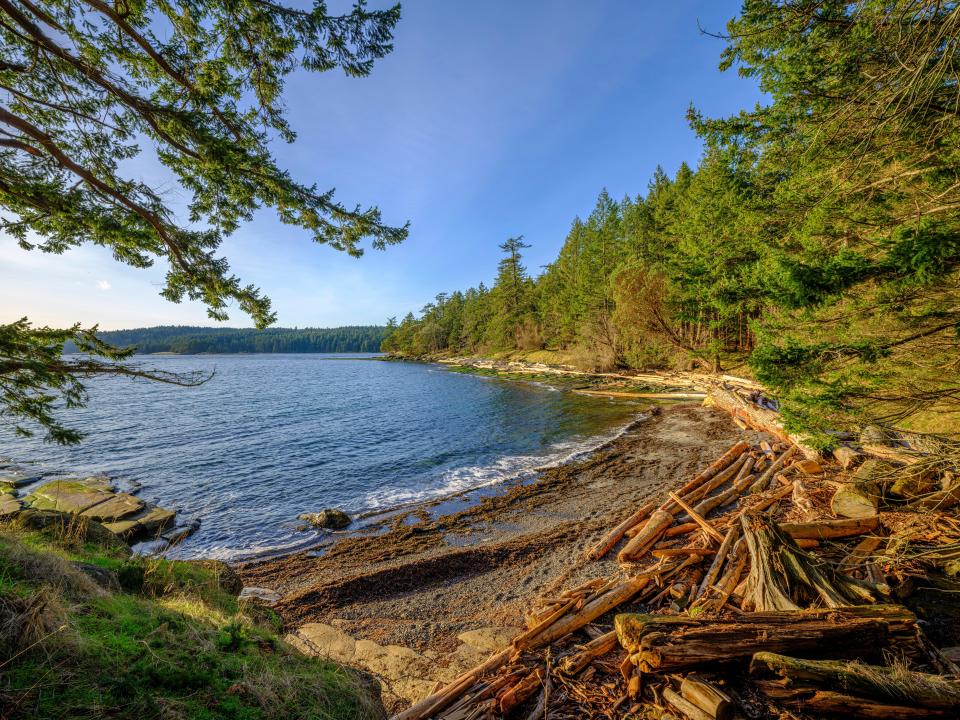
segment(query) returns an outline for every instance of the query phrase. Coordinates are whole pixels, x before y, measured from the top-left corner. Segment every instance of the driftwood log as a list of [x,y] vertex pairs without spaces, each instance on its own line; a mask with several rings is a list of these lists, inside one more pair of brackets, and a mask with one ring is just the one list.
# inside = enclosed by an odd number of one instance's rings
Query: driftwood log
[[751,559],[744,599],[754,611],[782,611],[797,610],[816,602],[835,608],[848,605],[870,603],[877,599],[860,583],[834,570],[832,566],[821,561],[799,548],[794,540],[763,515],[749,513],[741,518],[744,537]]
[[690,674],[684,678],[681,684],[681,695],[715,720],[730,720],[734,714],[735,706],[730,696],[708,681],[694,674]]
[[832,660],[809,660],[795,658],[770,652],[758,652],[751,661],[750,674],[756,677],[777,676],[790,680],[793,684],[810,686],[849,693],[860,696],[929,708],[960,709],[960,682],[935,675],[911,671],[896,667],[866,665],[862,663]]

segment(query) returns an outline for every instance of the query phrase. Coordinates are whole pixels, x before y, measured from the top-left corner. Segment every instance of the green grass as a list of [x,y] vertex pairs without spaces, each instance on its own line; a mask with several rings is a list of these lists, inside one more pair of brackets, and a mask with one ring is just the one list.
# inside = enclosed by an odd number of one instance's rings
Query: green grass
[[[382,710],[358,677],[336,664],[299,655],[278,637],[279,620],[272,612],[238,607],[230,577],[219,564],[130,559],[122,550],[47,533],[7,528],[0,531],[0,706],[3,719],[129,718],[136,719],[258,720],[304,718],[323,720],[357,720],[382,717]],[[116,592],[104,590],[71,564],[75,560],[114,571],[126,589]]]

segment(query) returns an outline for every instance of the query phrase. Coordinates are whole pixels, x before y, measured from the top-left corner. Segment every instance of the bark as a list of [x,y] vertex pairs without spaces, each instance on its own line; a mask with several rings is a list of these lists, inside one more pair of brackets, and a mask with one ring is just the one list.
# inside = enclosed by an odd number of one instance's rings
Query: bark
[[579,651],[562,659],[559,664],[559,669],[564,673],[570,675],[576,674],[594,660],[614,650],[618,644],[616,631],[609,631],[582,646]]
[[692,703],[716,720],[730,720],[733,716],[735,708],[731,697],[714,685],[695,675],[691,674],[684,678],[681,684],[681,693],[685,699]]
[[723,540],[723,535],[711,525],[698,513],[682,499],[674,493],[670,493],[670,498],[680,506],[684,510],[685,510],[692,520],[698,524],[705,531],[707,535],[714,539],[720,544]]
[[741,517],[744,538],[750,553],[751,563],[744,599],[755,611],[778,610],[796,610],[817,600],[830,608],[874,602],[875,597],[859,583],[835,571],[832,566],[819,560],[800,549],[791,537],[764,516],[751,514]]
[[931,718],[956,718],[955,712],[906,706],[881,702],[830,691],[814,691],[788,687],[774,681],[757,681],[753,684],[767,695],[807,716],[822,717],[839,716],[864,720],[905,720]]
[[879,700],[939,709],[960,708],[960,683],[935,675],[911,671],[896,667],[866,665],[862,663],[831,660],[813,660],[799,659],[769,652],[758,652],[753,658],[750,669],[751,675],[757,677],[776,676],[787,679],[792,683],[845,692]]
[[588,555],[589,559],[598,560],[608,553],[622,538],[626,532],[638,524],[648,516],[653,511],[654,506],[649,503],[643,506],[613,529],[608,535],[603,538],[589,551]]
[[667,702],[684,716],[690,720],[713,720],[713,716],[675,692],[669,688],[663,690],[663,697]]
[[878,528],[880,518],[876,516],[860,519],[825,520],[797,523],[783,523],[779,525],[780,530],[796,539],[812,539],[825,540],[850,537],[865,534]]
[[793,445],[780,455],[759,477],[750,488],[750,493],[758,493],[768,489],[772,489],[775,479],[775,475],[784,465],[797,451],[797,447]]
[[618,561],[625,562],[636,560],[643,556],[648,549],[661,537],[664,532],[672,523],[674,518],[672,513],[658,508],[649,518],[641,531],[631,539],[618,555]]
[[734,524],[728,531],[711,565],[702,581],[694,598],[695,600],[704,595],[707,589],[711,587],[718,577],[729,552],[740,535],[740,529],[738,525]]

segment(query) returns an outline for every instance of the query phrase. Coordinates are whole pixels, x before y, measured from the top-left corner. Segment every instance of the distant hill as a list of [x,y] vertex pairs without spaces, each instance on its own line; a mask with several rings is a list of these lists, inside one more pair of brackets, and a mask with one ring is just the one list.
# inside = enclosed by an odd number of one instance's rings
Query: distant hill
[[[378,352],[387,328],[380,326],[350,326],[324,329],[318,328],[269,328],[265,330],[179,326],[161,326],[157,327],[102,332],[97,335],[112,345],[122,347],[135,346],[138,354],[159,353],[193,354],[206,353],[321,353]],[[64,350],[69,353],[76,352],[76,347],[70,344]]]

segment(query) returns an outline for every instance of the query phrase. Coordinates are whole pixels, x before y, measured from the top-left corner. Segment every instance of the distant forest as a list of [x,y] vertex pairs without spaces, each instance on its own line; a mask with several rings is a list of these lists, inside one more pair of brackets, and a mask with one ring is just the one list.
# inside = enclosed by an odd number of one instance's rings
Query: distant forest
[[[325,329],[309,328],[271,328],[263,330],[235,328],[221,328],[178,326],[161,326],[157,327],[103,332],[98,333],[99,338],[112,345],[122,347],[136,346],[136,353],[144,354],[164,352],[182,354],[217,353],[321,353],[378,352],[386,331],[383,326],[351,326]],[[71,342],[64,350],[69,353],[77,351]]]

